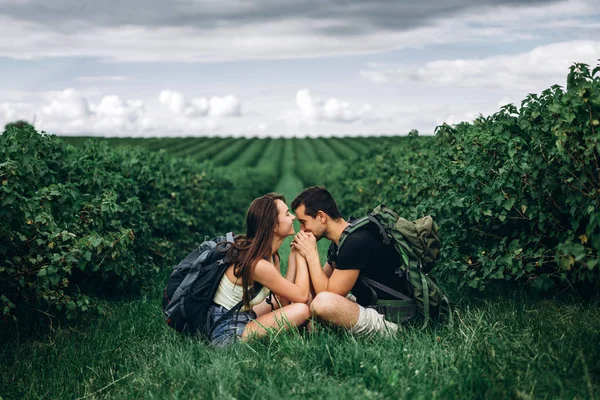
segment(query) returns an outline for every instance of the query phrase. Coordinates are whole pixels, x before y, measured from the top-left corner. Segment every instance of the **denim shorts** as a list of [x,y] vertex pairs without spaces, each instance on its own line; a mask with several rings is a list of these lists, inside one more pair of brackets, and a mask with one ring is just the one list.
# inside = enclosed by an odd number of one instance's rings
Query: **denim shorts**
[[[210,338],[211,345],[218,347],[225,347],[230,345],[241,338],[246,325],[257,317],[253,310],[247,312],[235,312],[230,316],[220,321],[218,325],[214,326]],[[210,316],[213,324],[226,313],[229,311],[225,307],[213,304],[210,308]]]

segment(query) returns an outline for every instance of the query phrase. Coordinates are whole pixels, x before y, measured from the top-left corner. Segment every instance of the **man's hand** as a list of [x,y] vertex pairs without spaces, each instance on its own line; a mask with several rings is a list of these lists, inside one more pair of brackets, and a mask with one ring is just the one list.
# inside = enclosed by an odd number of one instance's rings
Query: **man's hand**
[[301,231],[296,234],[291,244],[292,248],[296,249],[301,256],[307,259],[311,256],[318,254],[316,242],[316,238],[313,234],[308,232]]

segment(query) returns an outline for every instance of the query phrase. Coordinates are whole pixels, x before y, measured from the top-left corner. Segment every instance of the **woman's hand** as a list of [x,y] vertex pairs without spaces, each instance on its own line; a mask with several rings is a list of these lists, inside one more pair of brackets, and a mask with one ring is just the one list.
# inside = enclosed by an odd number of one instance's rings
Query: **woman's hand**
[[307,258],[317,253],[316,237],[312,233],[301,231],[295,235],[294,239],[291,244],[292,248],[296,250],[302,257]]

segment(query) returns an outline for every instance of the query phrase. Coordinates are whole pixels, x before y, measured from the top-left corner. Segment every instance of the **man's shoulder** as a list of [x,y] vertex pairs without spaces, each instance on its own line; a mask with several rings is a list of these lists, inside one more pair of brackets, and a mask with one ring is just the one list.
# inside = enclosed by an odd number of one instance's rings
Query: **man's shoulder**
[[356,245],[371,243],[380,241],[375,236],[371,230],[366,227],[361,227],[363,228],[357,229],[356,231],[349,233],[345,240],[345,243],[352,243]]
[[378,246],[381,241],[370,230],[365,227],[362,227],[353,232],[349,233],[346,237],[341,247],[339,247],[332,241],[328,249],[328,262],[334,262],[338,261],[338,257],[341,257],[343,261],[346,260],[351,259],[360,255],[370,253],[373,248]]
[[363,252],[370,252],[372,248],[376,247],[378,242],[377,238],[369,231],[367,229],[361,228],[349,234],[345,239],[343,245],[339,249],[335,246],[334,250],[337,250],[340,255],[345,255],[350,254],[351,256],[355,256]]

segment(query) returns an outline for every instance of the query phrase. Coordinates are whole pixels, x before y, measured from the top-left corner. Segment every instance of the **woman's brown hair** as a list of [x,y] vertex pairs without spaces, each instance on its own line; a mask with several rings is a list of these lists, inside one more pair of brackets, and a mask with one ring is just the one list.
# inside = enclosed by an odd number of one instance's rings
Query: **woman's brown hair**
[[[249,304],[255,293],[249,287],[254,284],[251,281],[251,274],[258,261],[262,259],[269,259],[272,251],[272,245],[275,233],[275,228],[278,224],[278,213],[276,199],[285,202],[284,196],[274,193],[269,193],[254,200],[249,207],[246,216],[246,235],[237,237],[228,252],[229,261],[234,264],[234,275],[238,278],[242,278],[243,295],[242,299],[246,308],[249,308]],[[275,256],[279,258],[278,251]]]

